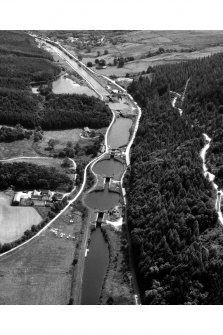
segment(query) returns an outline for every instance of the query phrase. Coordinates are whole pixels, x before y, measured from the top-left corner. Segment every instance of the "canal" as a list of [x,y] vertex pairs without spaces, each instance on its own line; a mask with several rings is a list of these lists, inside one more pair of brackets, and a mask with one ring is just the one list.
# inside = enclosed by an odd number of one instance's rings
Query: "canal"
[[86,259],[85,266],[85,270],[83,279],[82,290],[82,294],[81,305],[94,305],[98,303],[98,301],[106,272],[108,266],[109,260],[109,253],[108,246],[103,236],[100,228],[99,227],[92,233],[89,247],[90,251]]
[[124,171],[124,165],[120,162],[119,161],[114,159],[115,158],[111,158],[109,159],[105,159],[100,161],[94,165],[92,169],[94,173],[104,176],[107,176],[114,177],[115,180],[120,180],[122,175]]
[[120,117],[118,118],[117,118],[112,127],[109,133],[108,138],[108,144],[112,149],[116,149],[120,147],[128,144],[130,133],[130,129],[132,125],[132,120],[127,118]]
[[[85,265],[83,280],[81,304],[87,305],[98,304],[99,299],[104,278],[109,262],[109,254],[108,245],[105,241],[101,229],[98,227],[91,237],[91,241],[89,245],[89,251]],[[97,209],[101,211],[109,210],[115,207],[119,203],[120,197],[119,193],[109,191],[109,183],[106,182],[104,191],[93,191],[87,194],[84,201],[86,206],[93,209]],[[108,144],[112,150],[127,145],[130,137],[130,129],[132,125],[132,120],[125,118],[119,117],[114,122],[108,135]],[[93,167],[94,172],[102,176],[114,176],[116,180],[119,180],[124,172],[125,166],[120,162],[112,158],[111,159],[98,161]]]

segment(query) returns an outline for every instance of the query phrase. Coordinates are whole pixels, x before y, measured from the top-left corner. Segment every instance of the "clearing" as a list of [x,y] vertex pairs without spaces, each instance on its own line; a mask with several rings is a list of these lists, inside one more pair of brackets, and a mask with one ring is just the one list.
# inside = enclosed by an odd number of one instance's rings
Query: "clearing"
[[32,225],[36,225],[41,222],[42,218],[34,208],[30,207],[16,207],[10,206],[11,198],[4,193],[0,191],[0,243],[2,244],[11,242],[16,240],[21,237],[26,230],[31,228]]
[[79,248],[79,243],[80,233],[82,229],[83,222],[81,212],[75,208],[69,207],[50,227],[39,236],[24,246],[11,253],[0,258],[0,274],[1,278],[0,285],[0,304],[9,304],[17,305],[22,304],[26,305],[41,304],[41,305],[56,304],[60,305],[69,303],[71,292],[71,286],[73,269],[72,265],[76,248]]
[[37,155],[35,151],[32,147],[32,142],[34,142],[30,139],[31,140],[23,139],[25,140],[21,140],[8,143],[2,142],[1,141],[0,148],[0,159],[6,159],[15,157],[26,156],[28,157]]

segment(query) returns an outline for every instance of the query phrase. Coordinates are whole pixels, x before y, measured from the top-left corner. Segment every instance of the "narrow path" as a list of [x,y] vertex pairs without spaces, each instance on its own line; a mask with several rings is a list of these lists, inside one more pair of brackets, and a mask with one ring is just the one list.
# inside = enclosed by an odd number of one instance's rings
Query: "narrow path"
[[181,99],[181,104],[182,104],[185,98],[186,91],[188,86],[188,84],[190,80],[190,78],[188,78],[185,85],[183,93],[181,94],[178,93],[173,91],[170,91],[170,93],[174,95],[174,97],[171,102],[171,104],[173,108],[177,108],[177,109],[179,113],[181,117],[183,113],[183,110],[180,108],[175,107],[176,103],[178,99]]
[[210,146],[211,139],[208,135],[204,133],[203,135],[205,139],[206,143],[202,149],[200,153],[200,156],[202,159],[203,164],[202,164],[204,176],[211,182],[213,187],[216,191],[216,197],[215,208],[217,212],[220,223],[223,225],[223,217],[221,209],[221,200],[223,193],[223,191],[218,189],[218,186],[215,182],[214,184],[215,175],[209,172],[206,165],[206,153]]

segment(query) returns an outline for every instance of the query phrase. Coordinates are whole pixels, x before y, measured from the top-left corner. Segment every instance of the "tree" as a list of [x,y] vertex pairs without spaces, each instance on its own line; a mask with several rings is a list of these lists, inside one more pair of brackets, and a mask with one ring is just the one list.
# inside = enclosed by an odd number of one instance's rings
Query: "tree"
[[89,61],[88,63],[87,61],[87,67],[92,67],[93,65],[93,63]]
[[105,66],[106,65],[106,61],[104,59],[100,59],[99,64],[101,66]]
[[124,65],[124,59],[122,58],[120,58],[118,62],[118,68],[122,68]]
[[86,49],[87,53],[91,53],[91,46],[87,46],[87,51]]
[[162,47],[161,47],[158,49],[159,53],[164,53],[165,51],[166,50]]
[[67,148],[72,148],[73,146],[73,145],[72,141],[68,141],[67,144]]
[[62,164],[61,165],[66,168],[68,168],[72,166],[72,164],[71,160],[67,157],[66,156],[63,160]]
[[53,150],[56,143],[55,139],[49,139],[48,144],[49,149],[52,150]]
[[83,57],[81,54],[78,54],[78,60],[81,61],[82,61]]

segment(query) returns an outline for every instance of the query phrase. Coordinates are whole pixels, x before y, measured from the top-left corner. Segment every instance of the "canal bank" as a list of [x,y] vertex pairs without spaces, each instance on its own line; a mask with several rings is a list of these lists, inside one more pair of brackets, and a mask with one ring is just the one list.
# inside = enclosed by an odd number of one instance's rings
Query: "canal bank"
[[[119,157],[123,151],[121,148],[128,146],[133,125],[132,119],[116,117],[115,121],[109,129],[106,144],[106,155],[96,162],[91,165],[91,170],[95,178],[96,182],[92,188],[83,196],[83,202],[92,214],[91,216],[95,220],[88,223],[95,225],[97,233],[92,234],[90,243],[88,247],[89,251],[85,264],[83,283],[81,304],[96,304],[100,303],[105,304],[132,304],[134,303],[132,282],[128,264],[129,263],[128,254],[128,245],[126,237],[126,229],[125,225],[121,225],[117,228],[113,227],[111,220],[115,220],[115,214],[123,221],[124,205],[121,189],[121,178],[126,168],[126,164],[124,160]],[[119,192],[111,192],[109,189],[109,184],[111,180],[119,185]],[[99,181],[104,177],[104,189],[100,191],[96,191]],[[116,159],[110,156],[114,149],[118,150]],[[102,221],[98,222],[97,217],[102,213]],[[101,253],[98,253],[98,246],[100,246]],[[101,243],[103,238],[105,243]],[[89,285],[93,281],[94,285]],[[103,275],[103,282],[101,279]]]

